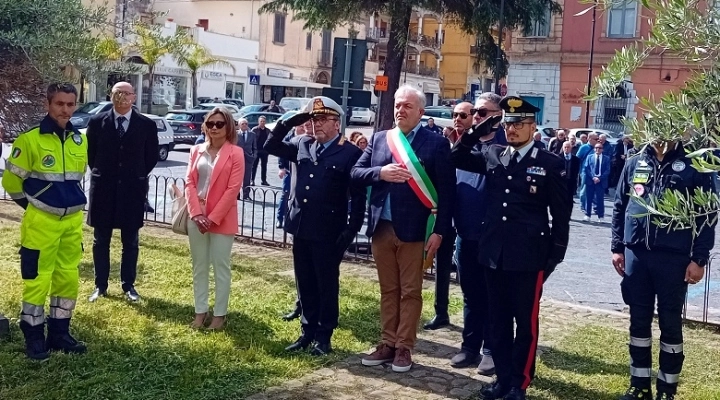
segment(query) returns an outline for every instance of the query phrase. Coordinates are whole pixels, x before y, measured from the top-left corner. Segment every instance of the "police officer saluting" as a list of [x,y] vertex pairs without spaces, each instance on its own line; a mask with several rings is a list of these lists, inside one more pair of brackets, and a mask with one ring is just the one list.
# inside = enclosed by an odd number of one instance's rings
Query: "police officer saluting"
[[[25,337],[27,357],[34,360],[46,360],[51,350],[59,350],[69,353],[84,353],[87,347],[69,334],[70,321],[76,304],[79,281],[78,266],[82,256],[82,227],[84,216],[82,211],[86,203],[86,197],[80,185],[87,167],[87,143],[84,135],[75,129],[69,121],[76,107],[77,92],[74,86],[67,84],[52,84],[47,88],[48,113],[38,126],[18,136],[13,145],[2,179],[2,185],[14,201],[26,210],[21,223],[20,252],[20,263],[21,275],[24,282],[20,327]],[[44,305],[48,294],[50,298],[47,341],[44,328],[46,319]]]
[[[297,341],[287,347],[287,351],[304,350],[313,345],[311,354],[319,356],[332,352],[330,342],[333,331],[338,326],[339,265],[346,249],[362,226],[365,212],[366,190],[362,186],[351,184],[350,171],[363,152],[340,134],[340,120],[344,113],[336,102],[326,97],[319,96],[312,99],[304,109],[287,120],[279,120],[264,146],[269,153],[295,163],[296,178],[290,188],[289,205],[284,227],[285,231],[293,235],[293,254],[298,293],[302,308],[302,334]],[[312,122],[310,135],[297,136],[289,142],[283,142],[283,138],[294,127],[308,121]]]
[[655,216],[642,216],[649,213],[645,206],[629,195],[633,193],[647,202],[650,195],[662,197],[668,189],[692,195],[698,187],[707,192],[714,190],[712,174],[698,172],[687,157],[680,141],[659,141],[643,148],[637,155],[627,160],[617,187],[612,222],[612,263],[622,279],[621,288],[623,299],[630,309],[630,387],[620,400],[651,399],[652,335],[651,327],[656,299],[660,331],[659,369],[657,375],[655,400],[674,400],[684,358],[682,324],[682,312],[688,284],[696,284],[703,278],[705,266],[714,243],[716,216],[711,214],[706,221],[699,218],[698,235],[694,238],[693,229],[676,229],[657,226],[654,222]]
[[[539,304],[544,282],[564,257],[568,240],[570,214],[571,210],[562,159],[547,151],[533,146],[533,134],[536,130],[535,113],[540,110],[517,96],[507,96],[499,103],[504,112],[503,125],[509,147],[494,144],[485,152],[473,150],[479,138],[485,136],[500,119],[498,115],[487,119],[463,135],[452,151],[451,158],[457,168],[486,175],[487,211],[483,220],[479,242],[479,263],[488,267],[485,271],[488,290],[491,332],[490,338],[497,378],[495,383],[480,390],[484,399],[524,400],[526,390],[534,377],[535,361],[539,331],[538,326]],[[548,207],[552,218],[552,228],[549,224]]]

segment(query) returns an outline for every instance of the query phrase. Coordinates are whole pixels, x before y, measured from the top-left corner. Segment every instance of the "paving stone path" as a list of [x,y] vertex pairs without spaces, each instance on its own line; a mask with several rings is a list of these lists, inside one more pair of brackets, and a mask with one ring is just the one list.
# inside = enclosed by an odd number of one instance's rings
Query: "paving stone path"
[[[360,361],[364,354],[354,355],[331,366],[317,370],[298,379],[289,381],[246,398],[250,400],[358,400],[362,399],[383,400],[403,400],[476,399],[478,390],[486,384],[492,382],[492,378],[477,374],[476,368],[455,369],[450,367],[449,360],[458,350],[461,340],[462,313],[451,317],[452,326],[434,331],[419,330],[417,346],[413,354],[414,367],[409,373],[393,373],[389,365],[373,367],[362,366]],[[541,319],[540,352],[573,328],[582,325],[599,325],[613,327],[624,331],[628,327],[627,315],[622,313],[589,308],[551,300],[541,302]],[[351,264],[343,264],[342,273],[376,280],[375,270],[366,266]],[[459,287],[454,284],[450,290],[460,294]],[[426,287],[431,287],[433,282],[426,282]]]

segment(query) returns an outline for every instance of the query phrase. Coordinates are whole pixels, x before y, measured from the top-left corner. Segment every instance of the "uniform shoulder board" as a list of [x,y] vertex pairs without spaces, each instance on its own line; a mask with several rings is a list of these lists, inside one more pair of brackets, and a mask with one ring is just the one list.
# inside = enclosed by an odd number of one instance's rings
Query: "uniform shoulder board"
[[35,125],[19,133],[18,135],[26,134],[27,133],[32,132],[32,131],[40,128],[40,127],[39,123],[38,125]]
[[535,159],[537,157],[539,150],[537,147],[535,147],[532,149],[531,158]]

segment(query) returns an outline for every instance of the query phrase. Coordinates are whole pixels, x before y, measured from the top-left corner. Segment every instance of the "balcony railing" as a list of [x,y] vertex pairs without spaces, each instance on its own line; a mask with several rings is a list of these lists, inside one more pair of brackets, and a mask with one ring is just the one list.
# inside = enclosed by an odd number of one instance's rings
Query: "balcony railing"
[[418,44],[422,46],[437,49],[441,48],[441,43],[437,41],[435,37],[430,36],[421,34],[419,35],[416,33],[411,33],[409,38],[409,42]]
[[331,51],[327,50],[319,50],[318,53],[318,57],[317,62],[319,66],[328,67],[332,66],[332,55]]

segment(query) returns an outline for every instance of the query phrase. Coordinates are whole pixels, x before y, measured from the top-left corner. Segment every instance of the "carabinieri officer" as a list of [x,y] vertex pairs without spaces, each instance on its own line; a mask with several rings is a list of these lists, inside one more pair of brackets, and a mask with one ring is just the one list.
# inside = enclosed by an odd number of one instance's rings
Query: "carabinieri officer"
[[617,188],[612,221],[612,263],[622,278],[621,288],[623,299],[630,309],[629,347],[630,359],[630,386],[621,400],[651,399],[652,335],[651,328],[656,300],[660,331],[659,369],[657,375],[655,400],[673,400],[676,393],[684,358],[682,324],[682,312],[688,284],[696,284],[702,279],[715,236],[716,212],[706,218],[698,218],[698,235],[694,237],[693,229],[677,229],[658,226],[642,202],[629,195],[633,193],[647,204],[650,195],[662,198],[669,189],[692,195],[699,187],[707,193],[714,190],[713,174],[698,172],[687,157],[681,141],[660,141],[644,147],[637,155],[627,159]]
[[[483,220],[479,242],[479,263],[488,267],[486,271],[491,325],[490,343],[496,368],[497,382],[480,390],[484,399],[524,400],[526,390],[534,376],[539,327],[539,305],[544,281],[564,257],[568,240],[571,207],[565,176],[564,163],[557,155],[533,146],[533,134],[536,130],[535,114],[540,110],[520,97],[508,96],[501,100],[500,107],[504,112],[503,125],[509,146],[493,145],[485,152],[473,150],[479,138],[485,136],[499,120],[499,116],[488,118],[463,135],[452,151],[451,158],[456,168],[486,175],[487,211]],[[548,208],[552,217],[552,228],[549,224]]]
[[[343,116],[342,108],[330,98],[319,96],[312,99],[304,109],[289,119],[279,120],[264,146],[269,153],[296,164],[296,178],[290,190],[289,205],[284,227],[285,231],[293,235],[293,258],[299,297],[302,309],[302,334],[296,342],[287,347],[287,351],[303,350],[313,345],[311,354],[319,356],[332,352],[330,342],[333,331],[338,326],[339,306],[339,265],[346,250],[362,226],[365,213],[366,189],[359,185],[351,184],[350,171],[363,152],[340,134],[340,120]],[[293,128],[308,121],[312,121],[312,135],[297,136],[289,142],[283,142],[283,138]]]

